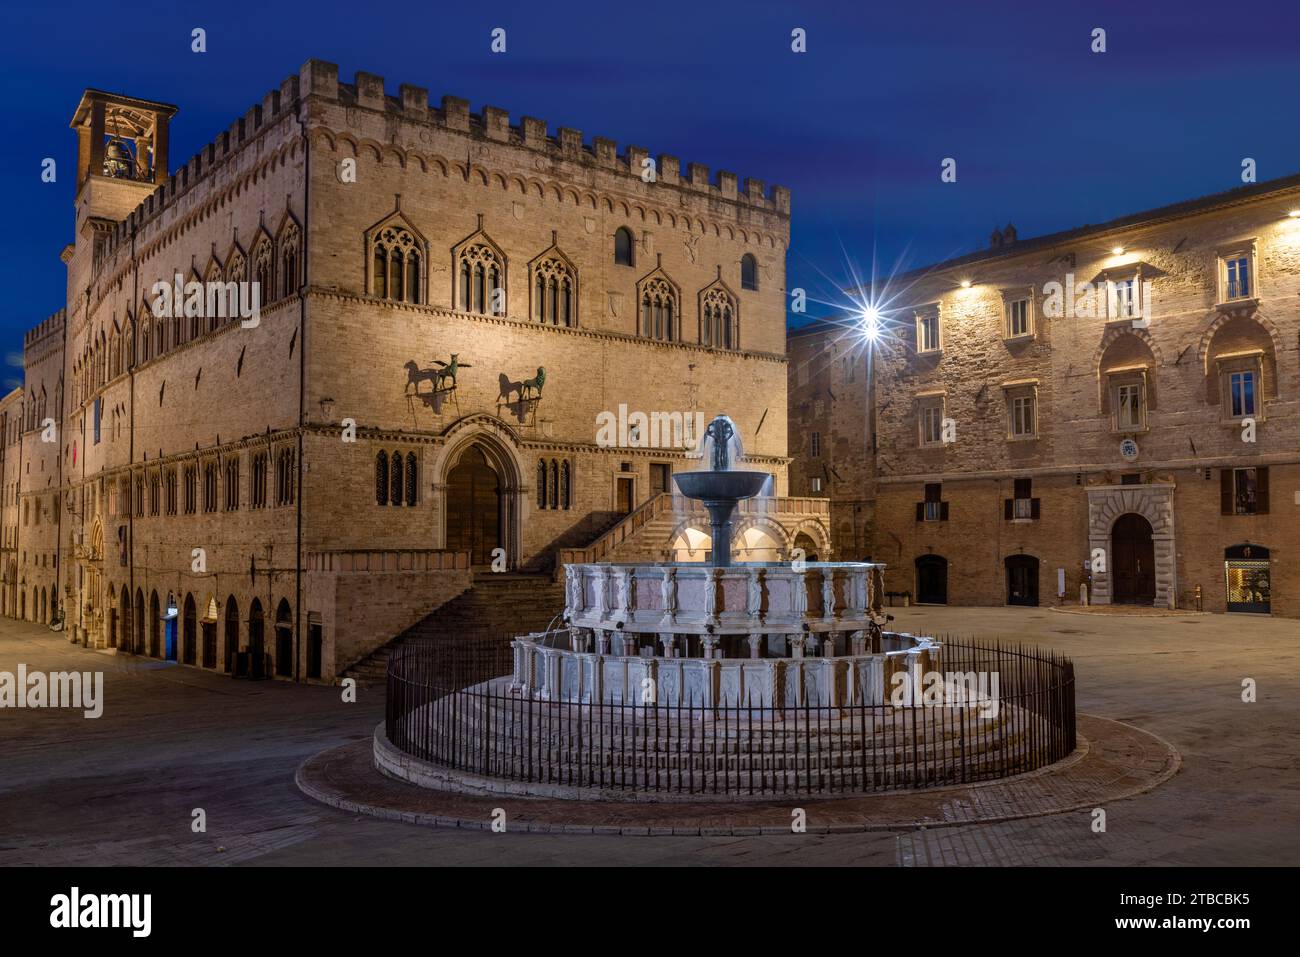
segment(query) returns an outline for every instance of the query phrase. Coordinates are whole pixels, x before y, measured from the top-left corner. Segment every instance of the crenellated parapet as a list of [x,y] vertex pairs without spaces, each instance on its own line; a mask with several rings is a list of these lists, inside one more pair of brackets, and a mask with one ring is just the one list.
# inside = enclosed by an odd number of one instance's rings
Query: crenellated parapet
[[[472,113],[468,99],[446,95],[436,106],[430,103],[428,89],[402,83],[397,97],[386,94],[383,77],[358,71],[352,83],[340,82],[337,64],[311,59],[301,69],[299,89],[303,97],[337,104],[348,110],[370,110],[397,119],[462,134],[484,142],[509,145],[537,153],[547,160],[567,161],[620,174],[640,182],[651,154],[645,147],[629,144],[620,155],[616,141],[598,136],[586,143],[582,131],[560,126],[552,136],[544,119],[525,116],[514,126],[506,109],[486,105]],[[713,176],[708,166],[696,163],[683,164],[678,157],[661,153],[654,161],[656,183],[674,187],[715,200],[789,217],[791,192],[784,186],[767,186],[763,180],[739,177],[735,172],[719,171]]]
[[44,320],[24,333],[24,351],[29,352],[39,349],[53,339],[61,339],[66,323],[66,309],[60,309]]

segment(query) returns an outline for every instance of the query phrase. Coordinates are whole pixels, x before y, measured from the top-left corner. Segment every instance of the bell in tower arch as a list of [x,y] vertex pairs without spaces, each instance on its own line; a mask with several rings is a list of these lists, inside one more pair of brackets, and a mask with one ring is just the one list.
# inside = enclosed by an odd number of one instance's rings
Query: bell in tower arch
[[103,167],[103,175],[115,178],[134,179],[135,162],[125,142],[121,136],[114,136],[106,145]]

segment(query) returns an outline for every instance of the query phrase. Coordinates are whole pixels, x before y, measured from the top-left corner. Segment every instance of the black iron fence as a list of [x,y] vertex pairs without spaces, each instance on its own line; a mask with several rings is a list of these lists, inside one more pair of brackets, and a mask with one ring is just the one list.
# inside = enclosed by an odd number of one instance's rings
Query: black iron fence
[[542,701],[511,689],[512,656],[508,641],[498,636],[412,642],[395,650],[388,663],[386,733],[394,747],[450,772],[527,783],[586,789],[732,795],[851,793],[972,783],[1034,770],[1068,756],[1076,747],[1074,671],[1071,660],[1021,645],[988,644],[942,638],[941,670],[925,675],[903,673],[885,685],[885,704],[819,705],[808,696],[796,707],[771,708],[748,704],[593,702]]

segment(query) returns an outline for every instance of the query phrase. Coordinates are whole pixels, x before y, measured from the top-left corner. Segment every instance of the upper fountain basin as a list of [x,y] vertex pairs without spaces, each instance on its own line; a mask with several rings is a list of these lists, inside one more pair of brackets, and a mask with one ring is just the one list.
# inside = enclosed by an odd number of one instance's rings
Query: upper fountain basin
[[754,497],[761,491],[769,476],[767,472],[739,470],[722,471],[696,471],[679,473],[673,476],[680,492],[689,498],[704,500],[736,500]]

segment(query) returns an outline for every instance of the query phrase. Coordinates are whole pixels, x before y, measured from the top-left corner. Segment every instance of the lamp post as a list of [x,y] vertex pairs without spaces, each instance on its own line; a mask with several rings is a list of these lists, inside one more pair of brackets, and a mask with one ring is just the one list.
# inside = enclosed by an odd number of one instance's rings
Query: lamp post
[[[873,395],[874,351],[880,335],[881,312],[875,305],[869,305],[863,310],[861,318],[861,333],[864,344],[865,358],[864,404],[864,426],[863,493],[867,492],[874,442],[874,406]],[[859,549],[859,558],[863,558],[867,543],[864,540],[863,547]]]

